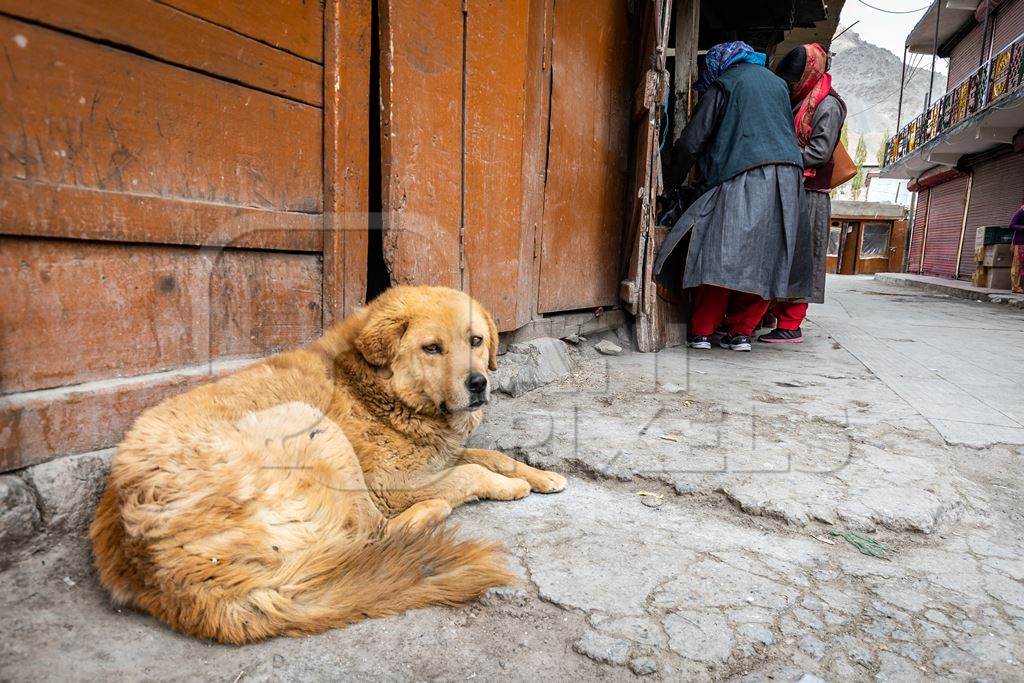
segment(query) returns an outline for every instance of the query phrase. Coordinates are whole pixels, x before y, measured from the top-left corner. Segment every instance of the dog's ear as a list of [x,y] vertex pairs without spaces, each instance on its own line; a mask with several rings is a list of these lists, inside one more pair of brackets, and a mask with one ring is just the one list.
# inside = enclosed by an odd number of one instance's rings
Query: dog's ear
[[488,328],[488,346],[489,352],[488,367],[491,372],[497,370],[497,355],[499,343],[499,336],[494,322],[490,314],[481,307],[482,312]]
[[368,363],[377,367],[388,367],[397,355],[399,345],[408,325],[407,320],[384,314],[370,315],[370,317],[355,339],[355,346]]

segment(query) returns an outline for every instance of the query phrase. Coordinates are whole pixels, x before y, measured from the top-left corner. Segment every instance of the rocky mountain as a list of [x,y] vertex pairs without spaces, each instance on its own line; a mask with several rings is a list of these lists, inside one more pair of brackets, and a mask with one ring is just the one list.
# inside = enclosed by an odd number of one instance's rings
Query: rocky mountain
[[[864,135],[870,163],[874,161],[876,151],[885,138],[895,131],[900,89],[901,58],[888,50],[865,41],[853,31],[848,31],[832,43],[831,50],[834,54],[831,69],[834,87],[848,105],[848,131],[851,156],[859,138]],[[930,73],[930,57],[909,54],[901,123],[904,126],[911,116],[921,112],[928,92]],[[933,98],[945,91],[946,75],[937,71],[935,75]]]

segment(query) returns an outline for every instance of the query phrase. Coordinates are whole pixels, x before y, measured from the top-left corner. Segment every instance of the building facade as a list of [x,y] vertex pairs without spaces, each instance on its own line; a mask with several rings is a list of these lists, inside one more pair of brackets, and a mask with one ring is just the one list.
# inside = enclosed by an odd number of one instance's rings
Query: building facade
[[976,268],[976,234],[979,227],[1007,224],[1016,209],[1024,202],[1024,134],[1024,0],[984,0],[980,1],[936,0],[906,39],[907,51],[950,59],[946,92],[935,92],[925,112],[907,114],[906,103],[902,109],[904,127],[888,141],[882,177],[910,179],[909,189],[916,194],[907,265],[908,272],[970,280]]
[[4,46],[0,103],[0,472],[114,446],[139,412],[165,398],[272,353],[306,343],[390,284],[439,284],[464,289],[483,301],[504,333],[564,336],[632,313],[649,349],[666,343],[656,316],[662,305],[649,275],[658,234],[652,221],[661,174],[660,144],[690,113],[698,50],[740,36],[764,51],[832,36],[843,2],[740,0],[726,9],[696,0],[422,0],[277,0],[273,2],[0,0],[0,39]]

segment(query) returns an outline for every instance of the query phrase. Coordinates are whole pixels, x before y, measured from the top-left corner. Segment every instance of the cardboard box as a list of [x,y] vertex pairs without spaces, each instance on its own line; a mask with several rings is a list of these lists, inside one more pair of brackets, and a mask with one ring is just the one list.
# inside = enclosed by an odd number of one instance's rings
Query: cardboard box
[[993,244],[985,247],[985,253],[983,261],[983,265],[989,267],[1009,267],[1011,264],[1011,244]]
[[991,289],[996,289],[1009,290],[1011,286],[1010,273],[1010,267],[993,268],[986,268],[986,282],[985,287]]
[[1014,231],[1005,226],[983,226],[977,228],[976,232],[975,247],[997,244],[1010,244]]

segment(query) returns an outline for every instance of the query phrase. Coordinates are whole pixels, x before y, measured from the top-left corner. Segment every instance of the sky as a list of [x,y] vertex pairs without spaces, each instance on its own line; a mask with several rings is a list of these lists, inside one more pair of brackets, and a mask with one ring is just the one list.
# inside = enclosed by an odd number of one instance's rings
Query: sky
[[[885,48],[902,58],[904,41],[907,35],[924,13],[925,9],[931,4],[929,0],[863,0],[876,7],[894,12],[906,12],[917,10],[907,14],[893,14],[868,7],[860,0],[846,0],[840,16],[839,32],[859,20],[852,30],[860,35],[866,41]],[[936,63],[936,71],[945,73],[947,69],[946,60],[938,59]],[[921,60],[921,67],[930,68],[930,59],[917,56],[914,61]]]

